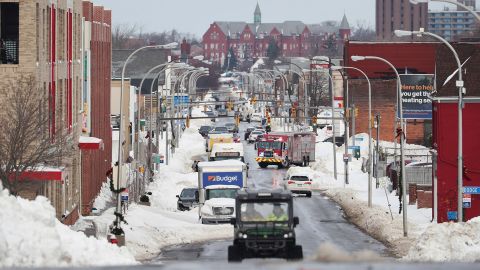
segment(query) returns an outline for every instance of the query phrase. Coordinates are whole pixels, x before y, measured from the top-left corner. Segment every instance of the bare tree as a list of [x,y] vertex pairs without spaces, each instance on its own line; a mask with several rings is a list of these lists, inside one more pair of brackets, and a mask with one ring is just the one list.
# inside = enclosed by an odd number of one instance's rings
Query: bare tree
[[142,32],[142,29],[136,24],[131,25],[129,24],[117,24],[113,26],[112,37],[112,48],[115,49],[127,49],[127,44],[129,40],[133,37],[139,36],[137,35]]
[[40,94],[36,85],[36,79],[32,76],[22,76],[18,80],[8,83],[6,87],[0,88],[0,96],[3,100],[3,112],[0,116],[0,120],[2,124],[2,129],[0,129],[0,177],[3,187],[9,190],[15,197],[22,188],[21,182],[27,180],[32,180],[25,178],[24,172],[28,171],[33,171],[42,166],[58,166],[62,160],[65,153],[66,136],[61,133],[62,127],[58,128],[55,137],[51,136],[49,128],[50,118],[46,105],[48,105],[48,99],[44,95]]
[[376,39],[376,33],[374,29],[367,25],[363,22],[357,22],[357,24],[354,28],[351,38],[352,40],[363,41],[375,41]]

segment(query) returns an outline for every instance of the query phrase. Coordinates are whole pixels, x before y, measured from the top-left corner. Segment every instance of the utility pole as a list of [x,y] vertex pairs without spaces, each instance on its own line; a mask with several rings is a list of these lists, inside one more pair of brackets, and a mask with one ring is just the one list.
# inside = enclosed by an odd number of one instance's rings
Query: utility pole
[[377,190],[379,187],[378,165],[379,161],[379,150],[380,132],[380,122],[381,116],[378,114],[376,114],[375,119],[375,126],[377,134],[376,139],[376,144],[375,163],[375,169],[376,185]]
[[346,87],[345,86],[346,91],[344,99],[345,99],[344,113],[345,125],[345,130],[344,137],[345,137],[344,141],[345,149],[344,153],[345,155],[344,159],[345,165],[345,172],[344,170],[345,179],[344,181],[345,185],[349,184],[349,155],[348,150],[349,130],[349,107],[348,98],[349,92],[348,79],[348,75],[345,75]]

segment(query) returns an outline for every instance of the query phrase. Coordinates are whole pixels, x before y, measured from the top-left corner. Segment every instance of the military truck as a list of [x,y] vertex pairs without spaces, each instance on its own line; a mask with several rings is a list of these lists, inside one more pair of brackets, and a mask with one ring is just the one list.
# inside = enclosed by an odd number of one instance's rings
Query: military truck
[[303,258],[303,253],[302,246],[297,245],[294,228],[299,224],[299,218],[293,216],[293,198],[290,192],[281,190],[271,191],[256,191],[244,190],[237,193],[235,202],[237,210],[235,214],[235,218],[231,218],[231,223],[234,227],[234,236],[233,245],[229,246],[228,251],[228,262],[239,262],[246,258],[284,258],[288,260],[299,260]]

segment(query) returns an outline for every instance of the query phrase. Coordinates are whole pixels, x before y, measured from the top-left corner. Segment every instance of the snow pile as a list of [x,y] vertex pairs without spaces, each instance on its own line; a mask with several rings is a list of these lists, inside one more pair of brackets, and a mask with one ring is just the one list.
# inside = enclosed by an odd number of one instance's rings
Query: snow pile
[[86,237],[83,233],[73,231],[55,218],[55,213],[53,208],[45,197],[38,197],[34,202],[8,195],[8,191],[4,190],[0,192],[0,267],[10,267],[14,266],[29,267],[62,266],[83,266],[94,265],[99,266],[106,265],[135,264],[136,261],[126,248],[119,248],[104,241]]
[[446,261],[469,262],[480,261],[480,218],[478,217],[464,223],[450,223],[432,224],[418,239],[408,253],[403,259],[409,261],[431,261],[442,262]]
[[97,209],[97,211],[100,211],[105,209],[110,205],[112,204],[114,200],[115,200],[114,195],[110,188],[110,186],[108,182],[104,182],[101,187],[100,191],[93,204],[93,208]]
[[[131,204],[125,216],[128,225],[122,225],[126,236],[126,246],[138,260],[149,260],[159,255],[164,247],[216,239],[230,238],[233,234],[233,227],[229,225],[204,225],[199,222],[198,215],[198,208],[183,212],[177,210],[177,200],[176,195],[180,194],[182,189],[188,187],[198,187],[198,174],[194,172],[191,167],[195,159],[205,156],[204,139],[197,131],[200,126],[207,122],[201,119],[191,120],[190,128],[186,128],[180,140],[180,146],[169,160],[169,165],[162,165],[154,180],[146,189],[153,193],[150,197],[151,207]],[[99,227],[106,227],[111,224],[114,218],[113,207],[94,220]],[[195,107],[191,113],[195,116],[203,114]]]

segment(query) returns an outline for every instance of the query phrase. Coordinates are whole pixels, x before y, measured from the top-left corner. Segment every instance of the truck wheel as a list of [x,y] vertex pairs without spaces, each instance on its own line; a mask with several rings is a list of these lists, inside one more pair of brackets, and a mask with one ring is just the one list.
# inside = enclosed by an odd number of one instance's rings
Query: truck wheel
[[234,246],[229,246],[228,249],[228,261],[231,262],[241,262],[243,258],[241,250],[238,247]]
[[[288,157],[287,157],[282,161],[281,166],[285,168],[288,168],[290,164],[289,163]],[[280,166],[279,167],[280,169]]]
[[288,260],[302,260],[303,258],[303,251],[302,246],[298,245],[297,245],[290,249],[287,259]]
[[201,221],[202,224],[210,224],[202,218]]
[[260,165],[259,166],[262,168],[267,168],[268,164],[262,162],[258,164]]
[[307,195],[305,196],[310,198],[312,195],[312,193],[310,192],[306,194]]

